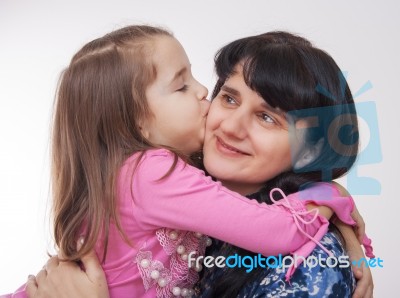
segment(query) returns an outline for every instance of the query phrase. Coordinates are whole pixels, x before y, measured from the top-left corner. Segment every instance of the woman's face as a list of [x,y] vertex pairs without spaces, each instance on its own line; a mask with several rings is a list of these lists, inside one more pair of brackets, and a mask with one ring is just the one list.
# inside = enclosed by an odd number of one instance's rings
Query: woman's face
[[227,79],[220,92],[212,102],[207,119],[204,149],[204,164],[207,171],[225,186],[244,195],[258,191],[265,182],[292,167],[290,142],[289,138],[288,125],[285,114],[268,106],[262,97],[245,84],[240,66],[238,66],[235,73]]

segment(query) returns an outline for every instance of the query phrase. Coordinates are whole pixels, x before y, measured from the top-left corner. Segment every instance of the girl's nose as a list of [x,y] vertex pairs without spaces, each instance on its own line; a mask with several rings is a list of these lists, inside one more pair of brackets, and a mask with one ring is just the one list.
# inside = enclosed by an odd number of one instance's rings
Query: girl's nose
[[199,86],[198,87],[197,95],[200,100],[206,99],[206,98],[208,94],[208,89],[204,86],[202,84],[198,83]]
[[211,105],[211,102],[206,98],[202,98],[200,104],[201,102],[201,112],[204,117],[207,116],[208,113]]
[[206,116],[208,113],[210,106],[210,102],[207,98],[208,93],[208,89],[203,85],[198,82],[197,96],[199,98],[201,106],[201,112],[203,116]]

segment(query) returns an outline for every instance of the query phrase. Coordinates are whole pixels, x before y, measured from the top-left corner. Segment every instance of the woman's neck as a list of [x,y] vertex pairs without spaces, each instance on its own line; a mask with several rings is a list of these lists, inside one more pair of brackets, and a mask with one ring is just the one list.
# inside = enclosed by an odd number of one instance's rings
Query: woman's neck
[[232,191],[236,192],[244,196],[246,196],[257,192],[261,190],[263,184],[257,184],[241,183],[229,181],[225,181],[219,180],[223,186],[227,188]]

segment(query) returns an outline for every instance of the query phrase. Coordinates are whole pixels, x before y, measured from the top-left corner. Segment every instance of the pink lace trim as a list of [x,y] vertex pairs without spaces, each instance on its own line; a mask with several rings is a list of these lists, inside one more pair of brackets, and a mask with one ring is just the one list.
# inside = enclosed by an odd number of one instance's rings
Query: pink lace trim
[[168,297],[174,297],[173,290],[175,287],[190,290],[199,279],[197,271],[189,267],[187,259],[187,255],[194,251],[196,256],[204,255],[208,237],[198,233],[177,231],[165,228],[162,228],[156,231],[156,237],[167,255],[170,256],[169,268],[159,261],[152,259],[152,252],[140,250],[136,256],[135,261],[142,279],[144,287],[146,291],[153,287],[156,289],[157,297],[163,298]]
[[[192,287],[198,280],[198,273],[194,270],[189,268],[187,259],[183,256],[186,254],[186,256],[191,252],[195,252],[196,256],[204,255],[206,246],[207,239],[208,237],[197,233],[178,231],[165,228],[160,228],[156,233],[157,238],[167,255],[170,255],[170,268],[173,278],[181,281],[188,287]],[[179,246],[184,247],[184,252],[181,254],[177,252]],[[178,237],[171,237],[171,233],[175,233]]]
[[[144,288],[145,286],[146,291],[154,286],[159,287],[156,279],[151,278],[151,271],[157,270],[160,274],[160,278],[164,278],[168,283],[172,280],[170,271],[166,268],[164,266],[161,262],[156,260],[152,260],[152,253],[149,251],[139,251],[135,259],[141,276],[143,280]],[[145,267],[143,262],[149,263]]]

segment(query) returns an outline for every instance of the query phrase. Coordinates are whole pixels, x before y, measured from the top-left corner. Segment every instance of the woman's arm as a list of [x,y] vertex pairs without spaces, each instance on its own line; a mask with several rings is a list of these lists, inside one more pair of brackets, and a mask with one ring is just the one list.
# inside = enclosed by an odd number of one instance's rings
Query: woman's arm
[[109,294],[107,286],[107,281],[94,249],[81,259],[82,264],[86,270],[84,272],[79,265],[74,262],[60,262],[57,256],[51,258],[43,269],[36,276],[30,276],[26,284],[26,292],[29,298],[71,298],[69,297],[82,298],[90,297],[97,298],[109,298]]
[[[352,213],[352,218],[356,221],[356,225],[352,227],[339,220],[335,220],[334,223],[341,233],[345,240],[346,244],[346,249],[350,259],[350,261],[356,261],[366,257],[360,244],[360,243],[364,243],[365,231],[365,223],[357,208],[355,207]],[[352,265],[353,272],[357,280],[357,285],[352,297],[353,298],[373,298],[373,289],[374,285],[370,268],[366,267],[358,267]],[[349,192],[344,187],[337,183],[333,182],[343,196],[350,196]],[[366,248],[370,250],[368,254],[372,256],[372,247],[370,246]]]
[[[75,262],[59,262],[56,256],[49,260],[45,267],[36,277],[32,276],[27,280],[26,291],[29,298],[73,297],[80,298],[91,297],[108,298],[107,282],[95,252],[91,251],[90,253],[82,258],[82,263],[86,270],[84,272]],[[371,273],[369,268],[363,268],[353,267],[353,271],[358,281],[357,286],[352,298],[371,298],[373,293],[373,282]],[[365,256],[351,227],[338,221],[336,224],[346,241],[347,250],[351,260],[357,260]]]
[[[373,288],[374,286],[371,272],[369,268],[365,266],[359,267],[353,265],[353,272],[357,280],[357,285],[352,297],[353,298],[373,298]],[[343,236],[345,240],[346,244],[346,249],[350,259],[350,262],[360,260],[361,258],[365,258],[362,248],[351,226],[349,226],[338,220],[334,222],[335,224]]]
[[[26,291],[29,298],[65,298],[69,297],[84,298],[89,297],[108,298],[107,282],[95,252],[91,251],[90,253],[82,258],[82,263],[86,270],[85,272],[75,262],[59,262],[57,257],[51,258],[45,266],[45,270],[41,270],[36,277],[32,276],[29,278],[26,287]],[[373,282],[371,273],[369,268],[364,268],[353,267],[353,271],[358,281],[357,286],[352,298],[371,298],[373,293]],[[357,260],[365,256],[351,227],[338,221],[336,224],[346,241],[347,250],[351,260]]]

